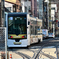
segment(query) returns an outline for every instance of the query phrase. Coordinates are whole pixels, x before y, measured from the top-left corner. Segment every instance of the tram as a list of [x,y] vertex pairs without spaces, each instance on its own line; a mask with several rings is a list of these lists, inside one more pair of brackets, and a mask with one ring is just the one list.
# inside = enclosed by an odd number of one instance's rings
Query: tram
[[6,33],[7,37],[7,46],[10,47],[25,47],[29,46],[34,43],[36,43],[40,40],[41,42],[43,40],[42,36],[43,37],[41,28],[41,24],[39,23],[43,23],[41,22],[43,21],[36,18],[28,16],[30,15],[26,13],[7,13],[6,15],[5,13],[6,21],[7,35]]

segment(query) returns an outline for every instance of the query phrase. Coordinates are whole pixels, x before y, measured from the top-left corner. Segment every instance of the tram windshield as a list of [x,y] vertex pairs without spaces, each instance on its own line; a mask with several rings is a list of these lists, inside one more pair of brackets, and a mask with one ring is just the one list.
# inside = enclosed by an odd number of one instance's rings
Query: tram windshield
[[19,16],[21,17],[17,16],[19,17],[13,16],[9,16],[8,19],[8,34],[17,34],[15,35],[23,34],[27,34],[27,27],[26,29],[27,25],[26,16]]

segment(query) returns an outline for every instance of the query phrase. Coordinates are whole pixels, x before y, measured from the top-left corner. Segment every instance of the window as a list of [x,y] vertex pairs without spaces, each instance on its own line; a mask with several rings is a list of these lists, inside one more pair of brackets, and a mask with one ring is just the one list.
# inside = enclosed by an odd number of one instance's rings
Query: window
[[25,12],[27,12],[27,7],[25,7]]
[[24,0],[26,1],[28,0]]
[[35,35],[37,35],[37,26],[35,26]]
[[53,10],[55,10],[55,8],[50,8]]
[[24,16],[21,16],[17,17],[8,17],[8,31],[9,29],[8,34],[17,34],[15,35],[23,34],[27,34],[27,30],[26,26],[27,28],[26,21],[26,17]]
[[34,13],[35,15],[35,11],[34,9]]
[[34,30],[34,26],[32,25],[31,24],[30,29],[31,35],[34,35],[35,34]]
[[11,7],[7,7],[8,10],[11,11]]
[[31,10],[31,7],[29,5],[29,10]]

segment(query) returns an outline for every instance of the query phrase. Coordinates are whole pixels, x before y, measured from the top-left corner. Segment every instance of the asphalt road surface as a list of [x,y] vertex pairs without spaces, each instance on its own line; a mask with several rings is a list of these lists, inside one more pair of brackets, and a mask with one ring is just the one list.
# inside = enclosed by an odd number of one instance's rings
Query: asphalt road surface
[[[22,59],[42,59],[42,58],[45,58],[45,59],[59,59],[59,38],[49,38],[49,39],[45,39],[45,40],[43,40],[43,42],[40,42],[36,44],[33,44],[30,47],[27,48],[10,48],[10,49],[8,49],[9,55],[11,53],[12,55],[14,55],[13,59],[15,59],[16,58],[17,59],[18,57]],[[15,53],[13,54],[13,53]],[[18,55],[16,56],[16,55]],[[17,56],[19,56],[17,57]]]

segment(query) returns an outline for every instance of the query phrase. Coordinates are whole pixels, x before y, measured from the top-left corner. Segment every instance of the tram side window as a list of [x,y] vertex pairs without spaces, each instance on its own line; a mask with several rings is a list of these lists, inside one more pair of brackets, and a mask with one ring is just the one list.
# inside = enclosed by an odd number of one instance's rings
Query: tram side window
[[37,35],[37,26],[35,26],[35,35]]
[[30,26],[30,31],[33,36],[35,34],[34,30],[34,26]]

